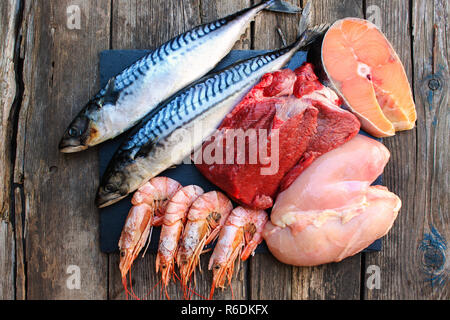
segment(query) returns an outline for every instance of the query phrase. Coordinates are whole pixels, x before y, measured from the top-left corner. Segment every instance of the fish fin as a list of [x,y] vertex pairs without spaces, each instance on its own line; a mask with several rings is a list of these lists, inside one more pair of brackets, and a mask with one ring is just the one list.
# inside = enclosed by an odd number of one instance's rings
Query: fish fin
[[157,141],[155,138],[154,140],[150,140],[146,143],[141,146],[135,154],[133,158],[134,159],[138,158],[139,157],[144,156],[144,157],[154,148]]
[[279,0],[275,0],[271,1],[268,1],[272,3],[266,8],[264,9],[266,10],[276,12],[286,13],[290,13],[293,14],[298,13],[302,11],[302,9],[296,6],[285,1]]
[[113,77],[109,79],[107,84],[106,89],[105,95],[107,95],[112,94],[115,90],[115,77]]
[[116,102],[118,97],[118,93],[116,90],[115,86],[115,82],[116,78],[115,77],[111,77],[113,78],[110,78],[105,89],[106,89],[106,91],[103,98],[103,102],[115,103]]
[[304,31],[293,45],[295,47],[304,49],[303,48],[309,45],[322,35],[327,31],[330,25],[328,24],[321,24],[313,27],[309,28],[305,31]]
[[311,1],[308,2],[303,9],[302,15],[299,23],[298,30],[298,38],[294,43],[290,45],[291,48],[294,47],[298,49],[303,49],[312,43],[324,33],[329,28],[330,24],[322,24],[311,27],[310,28],[312,17]]

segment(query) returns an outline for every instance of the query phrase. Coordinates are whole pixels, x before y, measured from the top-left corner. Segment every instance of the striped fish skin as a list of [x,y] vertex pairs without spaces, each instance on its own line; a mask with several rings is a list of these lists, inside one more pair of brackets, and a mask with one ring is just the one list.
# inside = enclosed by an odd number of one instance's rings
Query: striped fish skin
[[78,152],[117,136],[133,126],[160,103],[175,93],[201,77],[214,68],[216,64],[226,56],[259,12],[277,3],[275,0],[268,0],[224,18],[194,28],[172,39],[151,52],[115,77],[110,79],[108,83],[80,112],[67,129],[60,143],[59,147],[61,152]]
[[[96,197],[96,203],[100,208],[110,205],[125,197],[151,178],[157,175],[174,164],[179,163],[204,141],[207,137],[211,135],[228,113],[234,108],[265,73],[272,72],[283,67],[297,50],[311,41],[321,33],[314,29],[306,31],[302,37],[295,43],[288,47],[255,57],[233,65],[220,72],[208,76],[178,93],[154,113],[149,115],[121,146],[112,159],[103,178]],[[202,130],[194,131],[201,126]]]

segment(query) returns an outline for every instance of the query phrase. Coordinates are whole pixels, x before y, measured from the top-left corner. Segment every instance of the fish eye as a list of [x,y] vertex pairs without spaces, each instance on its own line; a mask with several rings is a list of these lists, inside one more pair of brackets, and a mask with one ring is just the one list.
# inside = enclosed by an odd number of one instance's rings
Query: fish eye
[[214,269],[219,270],[220,268],[220,264],[219,266],[218,264],[214,266]]
[[121,257],[125,257],[125,251],[121,251],[120,253]]
[[110,184],[106,184],[104,188],[105,191],[108,192],[114,192],[115,190],[115,188],[113,184],[109,183]]
[[77,128],[75,127],[70,127],[68,131],[68,135],[71,137],[77,137],[79,134],[79,132]]

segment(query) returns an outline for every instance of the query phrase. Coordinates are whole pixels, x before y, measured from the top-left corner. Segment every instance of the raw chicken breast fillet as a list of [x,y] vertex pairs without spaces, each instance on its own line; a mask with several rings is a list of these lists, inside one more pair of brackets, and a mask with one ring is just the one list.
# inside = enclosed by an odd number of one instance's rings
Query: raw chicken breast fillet
[[281,262],[298,266],[311,266],[340,261],[349,256],[356,254],[387,233],[395,220],[401,205],[401,200],[383,186],[369,186],[382,172],[389,159],[390,153],[380,142],[358,134],[356,137],[337,148],[319,157],[284,191],[279,194],[272,211],[271,219],[265,226],[264,237],[271,252]]

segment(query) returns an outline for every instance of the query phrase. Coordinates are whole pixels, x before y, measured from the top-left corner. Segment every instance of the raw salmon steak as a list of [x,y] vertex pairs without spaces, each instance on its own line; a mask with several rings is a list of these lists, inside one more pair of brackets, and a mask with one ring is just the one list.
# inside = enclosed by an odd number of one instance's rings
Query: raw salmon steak
[[312,163],[287,189],[279,194],[272,210],[270,220],[266,225],[263,234],[270,251],[280,262],[298,266],[312,266],[332,262],[337,262],[362,250],[389,231],[401,207],[401,200],[382,186],[371,186],[372,182],[381,174],[390,157],[389,150],[377,141],[362,135],[358,135],[339,147],[323,155]]
[[[313,71],[312,65],[307,63],[294,71],[286,69],[267,74],[260,81],[233,110],[224,120],[215,135],[203,144],[201,151],[202,159],[195,158],[196,166],[203,175],[239,203],[257,209],[265,209],[273,206],[273,200],[279,190],[287,188],[303,170],[322,154],[337,147],[355,136],[359,130],[360,124],[357,118],[349,112],[340,108],[340,100],[332,90],[322,85]],[[245,143],[239,144],[239,134]]]
[[348,106],[359,118],[363,129],[374,136],[379,137],[393,136],[398,131],[411,129],[415,126],[416,112],[412,92],[408,79],[401,61],[390,43],[379,29],[369,21],[356,18],[345,18],[334,23],[325,35],[322,44],[321,57],[324,70],[329,80]]

